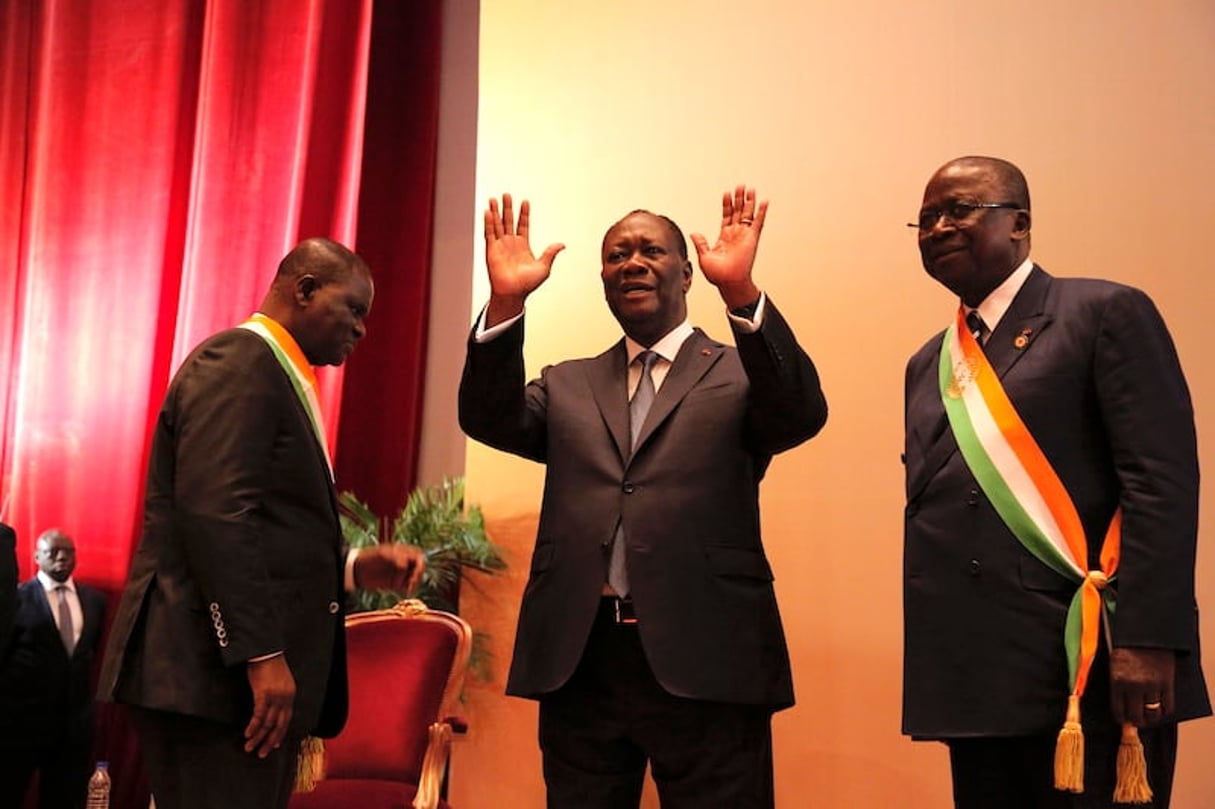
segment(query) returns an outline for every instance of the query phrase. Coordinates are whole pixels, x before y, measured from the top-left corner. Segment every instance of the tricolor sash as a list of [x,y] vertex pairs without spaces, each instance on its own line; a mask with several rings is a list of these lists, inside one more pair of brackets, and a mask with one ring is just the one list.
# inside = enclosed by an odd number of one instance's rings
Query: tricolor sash
[[965,324],[965,309],[960,306],[954,323],[946,330],[940,355],[939,384],[945,410],[963,458],[1000,517],[1027,550],[1054,571],[1078,585],[1066,618],[1064,639],[1069,671],[1069,696],[1066,718],[1056,753],[1056,788],[1074,792],[1083,792],[1083,740],[1080,723],[1080,702],[1098,646],[1103,606],[1111,616],[1115,609],[1115,593],[1105,586],[1114,579],[1120,561],[1121,509],[1115,511],[1100,551],[1100,570],[1088,570],[1088,542],[1075,505],[1050,463],[1020,417],[980,346]]
[[333,467],[324,431],[319,401],[316,393],[317,381],[313,368],[292,336],[281,324],[259,312],[254,314],[239,326],[258,335],[266,342],[290,381],[309,418],[317,442],[326,462],[330,480],[334,479]]

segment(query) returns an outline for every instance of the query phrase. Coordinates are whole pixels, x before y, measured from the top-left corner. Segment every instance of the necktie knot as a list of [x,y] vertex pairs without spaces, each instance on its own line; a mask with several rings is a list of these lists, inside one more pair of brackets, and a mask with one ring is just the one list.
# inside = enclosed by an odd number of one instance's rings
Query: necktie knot
[[640,363],[643,377],[650,375],[653,367],[660,356],[655,352],[650,350],[644,350],[637,355],[634,361]]
[[660,356],[655,352],[647,350],[637,355],[634,361],[640,363],[640,377],[629,406],[631,441],[635,447],[645,419],[656,395],[656,391],[652,373],[652,369]]
[[984,343],[989,333],[989,329],[976,309],[966,313],[965,319],[968,328],[977,342],[981,345]]

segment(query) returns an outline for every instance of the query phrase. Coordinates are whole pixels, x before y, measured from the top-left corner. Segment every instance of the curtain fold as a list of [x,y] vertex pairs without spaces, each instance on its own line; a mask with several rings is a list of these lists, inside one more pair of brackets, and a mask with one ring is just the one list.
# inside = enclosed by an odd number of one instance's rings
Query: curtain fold
[[376,0],[371,42],[364,169],[358,214],[358,246],[375,276],[376,298],[368,324],[369,334],[348,362],[335,471],[338,488],[353,491],[379,514],[396,514],[416,483],[428,325],[435,177],[438,137],[442,2],[401,3],[396,0]]
[[[33,541],[41,530],[58,524],[75,537],[79,555],[78,578],[118,597],[139,533],[148,438],[171,374],[197,342],[216,330],[238,323],[258,306],[282,256],[301,238],[324,235],[349,245],[367,257],[378,287],[368,336],[354,356],[362,363],[356,373],[330,368],[321,374],[321,398],[331,445],[342,432],[335,463],[354,487],[387,486],[398,505],[413,484],[423,365],[437,106],[440,0],[403,3],[366,0],[5,0],[0,8],[0,519],[18,529],[22,579],[31,575]],[[114,806],[146,805],[133,741],[121,716],[104,707],[99,718],[98,755],[114,759]]]

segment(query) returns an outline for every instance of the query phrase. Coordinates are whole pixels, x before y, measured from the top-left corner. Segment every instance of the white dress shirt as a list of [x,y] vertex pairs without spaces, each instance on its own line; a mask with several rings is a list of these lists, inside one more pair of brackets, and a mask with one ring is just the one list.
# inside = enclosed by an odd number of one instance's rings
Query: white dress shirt
[[67,588],[66,597],[73,624],[73,642],[78,643],[81,637],[83,621],[83,614],[81,605],[74,581],[70,576],[67,580],[61,583],[54,580],[40,569],[37,574],[37,579],[46,591],[46,597],[57,628],[60,622],[59,611],[60,594],[57,588],[62,584]]

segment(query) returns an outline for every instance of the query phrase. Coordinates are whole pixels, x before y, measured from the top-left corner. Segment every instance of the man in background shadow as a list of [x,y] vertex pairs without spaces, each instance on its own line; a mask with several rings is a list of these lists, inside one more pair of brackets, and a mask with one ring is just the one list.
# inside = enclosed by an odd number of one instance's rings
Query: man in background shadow
[[76,550],[72,538],[58,528],[46,530],[36,541],[35,559],[37,574],[18,588],[16,612],[11,633],[0,657],[0,774],[0,806],[18,807],[35,771],[39,774],[39,808],[44,809],[77,809],[84,806],[91,767],[94,715],[94,698],[91,683],[92,664],[104,626],[106,599],[101,592],[76,582],[72,576],[76,566]]

